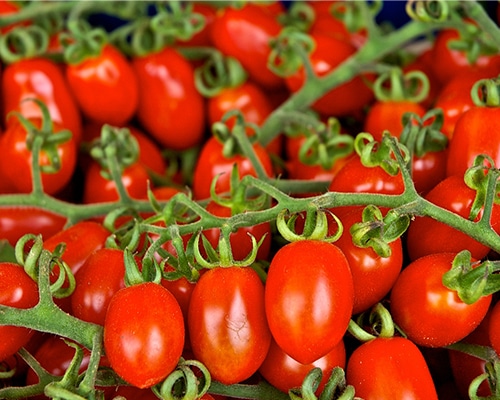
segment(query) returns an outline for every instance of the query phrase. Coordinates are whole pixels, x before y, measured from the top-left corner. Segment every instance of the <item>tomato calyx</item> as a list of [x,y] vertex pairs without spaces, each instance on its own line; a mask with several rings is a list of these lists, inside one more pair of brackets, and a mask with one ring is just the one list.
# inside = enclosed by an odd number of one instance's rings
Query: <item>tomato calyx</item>
[[381,211],[377,206],[370,205],[364,208],[362,215],[362,222],[356,223],[351,226],[350,231],[353,242],[356,246],[364,248],[371,247],[376,253],[382,257],[388,257],[393,253],[389,244],[401,237],[410,225],[410,218],[407,214],[400,215],[396,209],[390,209],[384,217]]
[[440,22],[447,21],[450,17],[453,10],[450,6],[449,2],[445,1],[436,1],[430,2],[423,0],[409,0],[406,4],[406,11],[410,18],[416,21],[429,22]]
[[357,339],[362,342],[367,342],[379,337],[386,338],[390,338],[394,337],[398,329],[394,322],[388,309],[381,303],[377,303],[369,310],[358,315],[355,321],[351,319],[348,328],[348,332]]
[[378,101],[406,101],[418,103],[424,100],[428,95],[430,87],[429,78],[421,71],[416,70],[404,73],[402,69],[398,67],[394,67],[388,71],[380,74],[373,84],[373,89],[375,97]]
[[278,16],[278,21],[284,26],[293,27],[298,30],[303,32],[307,32],[313,23],[315,18],[315,13],[312,7],[306,3],[298,2],[293,2],[288,9],[287,12]]
[[60,38],[61,43],[64,49],[64,59],[67,63],[75,65],[79,64],[88,58],[98,56],[101,52],[104,46],[108,41],[106,31],[102,28],[92,28],[88,22],[79,19],[77,20],[70,20],[67,24],[68,32],[61,33]]
[[473,102],[476,106],[487,107],[496,107],[500,106],[500,81],[499,76],[495,78],[487,79],[482,79],[476,82],[473,86],[471,90],[471,97]]
[[500,282],[499,275],[495,273],[500,270],[500,263],[488,260],[479,263],[471,260],[471,254],[468,250],[464,250],[457,254],[454,259],[449,271],[443,275],[443,285],[452,290],[456,291],[460,299],[467,304],[473,304],[482,297],[490,295],[500,290]]
[[45,54],[49,43],[49,37],[47,33],[42,27],[35,25],[31,25],[27,26],[19,26],[5,33],[0,36],[0,57],[5,63],[9,64],[17,62],[23,59],[28,59]]
[[367,4],[358,4],[355,2],[350,2],[346,1],[342,2],[334,2],[330,9],[330,13],[336,18],[342,21],[350,33],[362,32],[366,27],[366,21],[370,19],[366,14],[367,13],[371,14],[371,19],[382,9],[382,1],[377,0]]
[[306,375],[300,388],[294,388],[289,391],[290,400],[317,400],[319,399],[352,400],[356,399],[355,394],[355,388],[351,385],[347,385],[345,377],[345,371],[339,366],[333,368],[326,384],[319,397],[315,395],[322,377],[322,372],[320,368],[314,368]]

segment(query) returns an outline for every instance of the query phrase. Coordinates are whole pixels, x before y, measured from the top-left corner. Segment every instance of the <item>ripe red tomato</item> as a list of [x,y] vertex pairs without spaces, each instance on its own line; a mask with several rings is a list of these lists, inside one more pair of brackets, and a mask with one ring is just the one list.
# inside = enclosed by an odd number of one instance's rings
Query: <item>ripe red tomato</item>
[[[17,3],[7,0],[0,2],[0,15],[9,16],[9,14],[19,13],[21,6]],[[0,34],[5,34],[14,28],[18,26],[24,26],[30,23],[27,21],[22,21],[22,22],[11,24],[0,28]]]
[[[444,252],[452,252],[457,253],[465,249],[469,250],[475,259],[483,259],[488,253],[490,248],[447,225],[429,217],[416,217],[411,223],[407,231],[406,242],[409,258],[415,260],[425,255]],[[447,177],[425,195],[425,199],[436,205],[453,212],[465,218],[469,217],[470,211],[477,192],[465,185],[462,177],[456,175]],[[499,205],[494,205],[491,220],[494,229],[499,229],[500,219],[500,209]]]
[[[323,115],[328,116],[345,117],[343,116],[354,115],[373,100],[374,96],[373,92],[370,87],[366,84],[362,76],[357,76],[352,79],[332,89],[311,105],[312,108]],[[319,76],[325,75],[332,71],[348,58],[356,52],[356,48],[349,43],[328,36],[320,35],[311,36],[315,43],[315,47],[310,57],[315,73]],[[299,71],[285,79],[286,84],[291,92],[296,92],[303,86],[305,77],[303,67]]]
[[246,4],[242,7],[238,8],[230,6],[224,7],[218,11],[212,25],[212,41],[215,47],[226,55],[236,58],[242,65],[254,81],[268,89],[274,89],[283,85],[283,79],[272,72],[267,66],[268,59],[271,52],[270,40],[278,35],[282,28],[276,17],[266,12],[265,8],[255,4]]
[[125,276],[124,255],[122,249],[106,248],[101,248],[91,254],[75,276],[76,282],[76,286],[71,298],[71,308],[74,316],[85,321],[101,325],[104,325],[108,305],[113,295],[119,290],[125,287],[124,276]]
[[[47,58],[35,58],[24,60],[7,65],[4,69],[2,75],[2,88],[1,97],[3,121],[5,121],[7,114],[13,111],[19,111],[25,118],[38,119],[42,116],[39,106],[35,102],[22,100],[35,98],[41,100],[48,108],[52,121],[62,128],[71,130],[75,143],[80,143],[82,124],[80,111],[74,99],[59,65]],[[11,122],[7,121],[7,125]]]
[[[6,177],[18,193],[29,193],[32,189],[32,174],[31,170],[32,160],[32,153],[29,149],[26,142],[28,133],[25,127],[17,120],[10,122],[4,133],[0,139],[0,145],[2,149],[2,156],[0,159],[0,167],[2,176]],[[54,195],[61,191],[70,181],[76,168],[77,148],[76,142],[71,139],[57,146],[57,153],[60,159],[60,164],[59,169],[55,172],[42,172],[41,176],[44,192],[48,194]],[[46,150],[42,150],[39,155],[39,165],[48,167],[51,163],[50,157]],[[41,128],[41,120],[35,117],[30,120],[36,128]],[[61,131],[62,127],[58,124],[54,123],[53,133]]]
[[[243,260],[249,255],[252,250],[252,241],[250,235],[254,236],[258,243],[265,235],[265,237],[257,253],[257,259],[266,260],[270,254],[271,242],[271,226],[269,222],[264,223],[248,227],[242,227],[230,235],[230,243],[234,260]],[[220,217],[231,217],[231,208],[223,206],[213,201],[207,203],[206,210],[213,215]],[[220,229],[216,228],[204,230],[203,233],[214,248],[218,245],[220,234]]]
[[[194,199],[205,199],[210,198],[210,189],[212,181],[217,175],[221,174],[217,180],[216,189],[216,193],[223,193],[230,191],[230,178],[233,165],[236,164],[238,169],[240,178],[246,175],[256,176],[256,173],[249,159],[241,155],[237,154],[231,157],[227,158],[222,154],[223,146],[215,136],[211,136],[203,145],[195,166],[192,185]],[[254,149],[264,168],[268,176],[273,176],[273,171],[272,162],[269,155],[264,148],[259,144],[255,142]]]
[[473,165],[474,160],[477,155],[482,154],[489,155],[493,160],[496,166],[500,166],[500,107],[491,107],[475,106],[464,112],[457,121],[454,130],[453,136],[449,143],[449,151],[447,167],[447,175],[463,175],[469,167]]
[[29,233],[36,234],[40,234],[45,238],[53,235],[62,230],[66,222],[66,217],[56,214],[40,208],[32,207],[25,207],[19,206],[17,207],[0,207],[0,237],[8,241],[10,245],[15,246],[16,242],[24,235]]
[[500,355],[500,329],[499,331],[500,325],[500,304],[498,301],[492,309],[490,316],[489,323],[488,332],[489,342],[495,351],[496,353]]
[[[100,172],[102,167],[96,162],[92,162],[85,174],[84,183],[83,202],[87,204],[91,203],[110,202],[118,200],[119,198],[115,182],[102,176]],[[130,197],[137,199],[145,199],[147,195],[149,176],[144,165],[138,162],[135,162],[123,170],[122,175],[122,181]]]
[[126,124],[135,114],[138,106],[139,96],[138,80],[134,70],[126,57],[113,45],[105,44],[98,55],[89,57],[76,64],[68,63],[65,69],[66,78],[71,91],[75,98],[82,113],[88,118],[97,122],[120,126]]
[[[24,270],[21,266],[14,263],[6,262],[0,262],[0,304],[11,307],[26,309],[33,307],[37,304],[39,299],[38,290],[38,286]],[[0,335],[3,339],[0,343],[0,362],[16,353],[20,348],[27,344],[29,340],[33,335],[35,331],[26,328],[7,325],[2,325],[0,328]]]
[[203,98],[196,88],[194,82],[194,71],[192,66],[175,48],[165,47],[161,51],[132,59],[132,65],[138,77],[139,89],[139,103],[136,115],[142,127],[158,141],[162,146],[175,150],[184,150],[199,144],[203,138],[205,123],[205,106]]
[[271,337],[267,323],[264,308],[264,285],[255,271],[250,267],[217,267],[202,274],[193,291],[189,308],[188,317],[189,332],[191,340],[191,347],[196,359],[200,360],[209,370],[213,379],[225,384],[231,384],[241,382],[252,376],[258,369],[265,358],[270,345]]
[[[390,257],[381,257],[371,248],[362,248],[353,244],[352,237],[349,231],[352,225],[362,221],[362,212],[364,207],[356,207],[349,212],[341,213],[339,217],[344,227],[344,231],[342,235],[335,243],[345,255],[349,264],[352,275],[354,290],[353,315],[367,310],[383,299],[389,292],[398,277],[403,265],[403,250],[402,241],[400,238],[390,243],[391,253]],[[335,212],[335,208],[331,211]]]
[[423,400],[438,400],[437,393],[428,367],[422,354],[416,345],[410,340],[400,337],[385,338],[379,337],[362,344],[356,348],[349,358],[347,363],[346,374],[347,384],[354,386],[356,395],[366,400],[389,400],[407,398]]
[[445,287],[442,281],[444,274],[449,271],[456,253],[439,253],[422,257],[409,264],[400,274],[392,289],[390,297],[391,311],[394,321],[408,337],[412,341],[418,345],[430,347],[442,347],[456,342],[462,339],[472,332],[481,322],[487,313],[491,300],[491,295],[484,296],[472,304],[466,304],[459,298],[456,292]]
[[272,385],[287,394],[290,389],[300,387],[307,374],[314,368],[320,368],[323,374],[322,378],[317,389],[317,393],[321,393],[332,371],[336,367],[345,368],[346,356],[344,341],[342,340],[326,355],[309,364],[301,364],[288,355],[272,340],[270,348],[266,358],[259,369],[260,374]]
[[150,387],[160,382],[174,370],[180,359],[184,345],[184,323],[181,309],[174,296],[164,286],[149,282],[123,288],[114,294],[109,304],[104,326],[104,349],[111,366],[119,376],[129,383],[140,388]]
[[412,176],[415,187],[418,192],[423,195],[427,193],[439,183],[446,178],[446,172],[448,156],[448,149],[446,148],[443,150],[434,152],[432,151],[425,153],[423,156],[419,157],[415,155],[412,162]]
[[309,364],[326,355],[339,343],[346,331],[352,313],[354,292],[351,272],[346,257],[338,247],[330,243],[313,240],[300,240],[281,247],[274,256],[269,267],[265,290],[265,301],[267,320],[274,339],[284,352],[302,364]]

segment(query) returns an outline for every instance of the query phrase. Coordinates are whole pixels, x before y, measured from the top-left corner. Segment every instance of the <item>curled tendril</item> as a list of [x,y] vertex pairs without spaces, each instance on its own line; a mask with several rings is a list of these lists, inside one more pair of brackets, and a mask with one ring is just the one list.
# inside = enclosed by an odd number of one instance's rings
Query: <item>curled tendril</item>
[[378,101],[409,101],[417,103],[426,99],[429,93],[430,83],[426,74],[421,71],[411,71],[404,73],[401,68],[391,68],[390,70],[380,75],[375,81],[373,86],[373,90]]
[[491,79],[483,79],[479,80],[475,83],[471,89],[471,97],[473,102],[476,106],[489,107],[498,107],[500,104],[500,78],[498,77]]
[[416,21],[429,22],[440,22],[448,20],[450,17],[452,10],[451,6],[447,0],[409,0],[406,4],[406,11],[410,18]]
[[157,8],[157,14],[151,18],[151,29],[165,37],[170,37],[184,41],[190,40],[192,36],[202,30],[206,23],[205,17],[201,14],[192,12],[192,3],[183,3],[176,1],[168,1],[163,7]]
[[[344,370],[340,367],[334,367],[319,397],[320,400],[327,399],[350,400],[354,400],[355,391],[353,386],[347,384]],[[323,375],[321,369],[316,367],[311,369],[304,379],[300,388],[294,388],[289,391],[290,398],[293,400],[318,400],[316,393]]]
[[23,59],[32,58],[39,55],[45,54],[48,48],[49,40],[49,35],[42,27],[35,25],[31,25],[24,27],[20,26],[0,35],[0,55],[4,62],[10,64],[19,61]]
[[102,28],[92,28],[90,24],[84,20],[79,19],[77,20],[72,20],[68,22],[68,33],[64,32],[60,34],[60,41],[64,48],[64,57],[66,62],[72,64],[78,64],[88,57],[97,55],[101,53],[103,47],[108,41],[107,32]]

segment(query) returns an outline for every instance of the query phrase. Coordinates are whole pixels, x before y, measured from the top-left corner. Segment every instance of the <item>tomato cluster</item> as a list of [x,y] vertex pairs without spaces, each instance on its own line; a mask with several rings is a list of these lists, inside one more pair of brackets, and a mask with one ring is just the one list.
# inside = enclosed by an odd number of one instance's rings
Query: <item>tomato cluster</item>
[[[121,9],[110,2],[92,2],[73,13],[64,2],[23,2],[1,1],[0,90],[0,398],[158,398],[214,399],[243,398],[316,398],[334,399],[352,389],[362,399],[468,399],[471,386],[478,397],[500,395],[500,303],[496,297],[500,224],[500,204],[498,200],[500,49],[493,39],[500,37],[496,18],[457,2],[430,38],[409,47],[395,29],[386,46],[401,45],[387,52],[381,27],[358,22],[375,16],[377,2],[246,2],[240,5],[205,2],[136,2]],[[48,15],[46,3],[61,13],[62,27],[47,29],[32,12]],[[432,29],[419,20],[404,33],[414,40]],[[92,19],[97,16],[121,19],[116,28],[106,30]],[[491,21],[487,33],[476,27]]]

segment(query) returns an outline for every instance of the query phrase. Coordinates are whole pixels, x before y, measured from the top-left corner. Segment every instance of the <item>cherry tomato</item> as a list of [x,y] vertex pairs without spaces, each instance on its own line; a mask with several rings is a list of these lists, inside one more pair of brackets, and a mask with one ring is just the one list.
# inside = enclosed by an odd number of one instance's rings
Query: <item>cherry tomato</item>
[[[250,235],[254,236],[258,243],[264,237],[263,241],[257,252],[257,259],[264,260],[269,256],[271,244],[271,227],[270,223],[267,222],[249,227],[242,227],[230,235],[230,243],[234,260],[243,260],[249,255],[252,250],[252,241]],[[220,205],[212,200],[207,204],[206,209],[213,215],[220,217],[231,217],[231,208]],[[203,231],[203,233],[214,248],[218,245],[220,234],[220,229],[215,228]]]
[[[205,199],[210,198],[210,189],[212,181],[217,175],[221,174],[218,178],[216,186],[216,193],[223,193],[230,191],[230,178],[233,165],[236,164],[238,169],[240,178],[246,175],[256,176],[256,173],[249,159],[241,155],[237,154],[231,157],[227,158],[223,155],[223,145],[213,135],[204,143],[195,166],[192,186],[194,199]],[[254,149],[264,168],[268,176],[273,176],[273,166],[269,155],[263,147],[255,142]]]
[[[119,200],[119,195],[114,181],[106,178],[101,175],[101,166],[96,162],[92,162],[85,174],[84,185],[83,202],[87,204],[91,203],[108,202]],[[135,162],[123,170],[121,178],[122,182],[130,197],[137,199],[143,199],[147,197],[148,184],[149,176],[144,165],[138,162]]]
[[[18,193],[29,193],[32,189],[32,172],[31,168],[33,155],[26,142],[28,133],[26,128],[17,120],[10,123],[0,139],[0,145],[2,148],[2,156],[0,160],[0,167],[3,176],[7,178]],[[57,152],[60,162],[59,168],[54,172],[42,172],[41,176],[44,192],[48,194],[55,195],[59,192],[70,182],[76,167],[77,150],[76,143],[73,139],[71,139],[58,145]],[[39,155],[39,165],[47,167],[51,164],[50,155],[43,149]],[[40,120],[32,117],[31,121],[36,128],[40,128],[41,124]],[[63,129],[60,125],[54,123],[54,127],[53,132],[56,133]]]
[[[329,116],[343,117],[350,115],[354,115],[373,100],[374,95],[371,89],[365,82],[362,76],[357,76],[352,79],[334,88],[313,103],[311,107],[322,115]],[[315,43],[315,48],[310,56],[311,62],[315,72],[318,76],[326,75],[337,67],[356,52],[356,48],[351,44],[328,36],[320,35],[311,36]],[[298,72],[284,79],[290,91],[295,92],[299,90],[304,84],[304,71],[302,67]]]
[[251,377],[258,369],[265,358],[270,345],[271,337],[266,320],[264,308],[264,286],[256,272],[250,267],[217,267],[202,274],[193,291],[189,308],[188,323],[192,350],[196,358],[202,362],[209,370],[213,379],[225,384],[231,384],[241,382]]
[[74,316],[85,321],[101,325],[104,325],[105,318],[108,305],[113,295],[120,289],[125,288],[124,275],[125,277],[124,255],[122,250],[110,248],[101,248],[91,254],[75,276],[76,282],[76,286],[71,298],[72,311]]
[[[474,258],[481,259],[487,255],[489,251],[488,247],[447,225],[429,217],[416,217],[411,223],[407,231],[406,242],[409,257],[412,261],[429,254],[445,252],[452,252],[457,253],[465,249],[469,250]],[[469,216],[476,192],[465,184],[462,177],[456,175],[445,178],[424,196],[427,201],[453,212],[465,218]],[[495,205],[492,213],[491,222],[494,229],[499,229],[500,207]]]
[[125,381],[139,388],[145,388],[150,387],[160,382],[174,370],[180,359],[184,345],[184,323],[181,309],[174,296],[163,286],[150,282],[125,287],[114,294],[109,304],[104,326],[104,349],[111,366]]
[[265,290],[265,300],[267,320],[273,337],[286,354],[302,364],[309,364],[329,353],[339,342],[345,333],[352,313],[354,292],[352,276],[347,259],[338,247],[326,242],[311,240],[300,240],[281,247],[274,256],[269,267]]
[[[38,286],[23,269],[22,267],[14,263],[6,262],[0,262],[0,304],[11,307],[26,309],[33,307],[38,303]],[[16,353],[20,348],[27,344],[34,332],[28,328],[6,325],[0,326],[0,335],[2,338],[0,345],[0,362]]]
[[66,222],[66,217],[45,210],[41,208],[18,206],[20,207],[0,207],[0,238],[8,241],[10,245],[15,246],[16,242],[24,235],[29,233],[36,234],[40,234],[44,237],[48,237],[53,235],[62,230]]
[[290,389],[300,387],[307,374],[314,368],[320,368],[323,374],[322,378],[317,389],[317,393],[321,393],[332,371],[336,367],[345,368],[346,356],[344,341],[342,340],[326,355],[309,364],[301,364],[288,355],[272,340],[267,356],[259,369],[260,374],[272,385],[287,394]]
[[424,195],[427,193],[439,183],[446,178],[446,172],[448,156],[448,149],[446,148],[443,150],[434,152],[432,151],[426,153],[420,157],[415,155],[412,161],[412,176],[415,187],[420,194]]
[[120,126],[128,122],[135,114],[138,106],[139,96],[138,80],[134,70],[126,57],[116,48],[112,45],[106,43],[98,55],[86,58],[77,64],[68,64],[65,70],[67,82],[83,114],[88,118],[97,122]]
[[215,47],[226,55],[234,57],[240,62],[253,80],[267,89],[273,89],[283,85],[283,79],[272,72],[267,66],[268,59],[271,52],[270,40],[278,35],[282,28],[276,17],[266,12],[265,8],[254,4],[246,4],[240,8],[228,6],[223,8],[218,11],[212,25],[212,41]]
[[385,338],[379,337],[362,344],[356,348],[349,358],[347,363],[346,374],[347,384],[354,386],[356,395],[366,400],[388,400],[408,398],[426,400],[438,400],[435,387],[425,359],[416,345],[410,340],[400,337]]
[[1,99],[4,122],[11,111],[17,111],[27,118],[39,119],[42,115],[39,107],[34,101],[22,101],[26,99],[40,99],[47,107],[52,121],[62,128],[71,130],[75,143],[80,143],[82,126],[81,114],[66,81],[61,68],[54,62],[46,58],[25,59],[8,65],[4,69],[2,75],[2,90]]
[[137,75],[139,86],[139,103],[136,115],[143,128],[163,146],[175,150],[184,150],[200,144],[203,138],[205,119],[205,106],[203,98],[196,88],[194,82],[194,71],[192,66],[175,48],[165,47],[161,51],[140,57],[132,58],[132,65]]
[[491,295],[482,297],[473,304],[466,304],[459,298],[456,292],[445,287],[442,281],[444,274],[449,271],[456,253],[439,253],[422,257],[409,264],[400,274],[392,289],[390,297],[391,311],[394,321],[411,340],[418,345],[430,347],[442,347],[456,342],[462,339],[472,332],[481,322],[487,313],[491,300]]
[[482,154],[489,155],[493,160],[496,166],[500,166],[500,124],[499,120],[500,112],[500,107],[489,107],[475,106],[464,112],[457,121],[454,130],[453,136],[449,143],[449,151],[447,167],[447,175],[462,175],[466,172],[467,168],[473,165],[474,160],[477,155]]
[[335,243],[342,251],[348,260],[352,276],[354,288],[354,292],[353,315],[367,310],[383,299],[389,292],[398,277],[403,265],[403,249],[402,242],[400,238],[390,243],[391,255],[387,257],[380,257],[371,247],[365,248],[359,247],[353,244],[351,235],[349,230],[353,224],[361,222],[363,207],[355,207],[351,212],[343,213],[339,216],[344,227],[344,231],[342,235]]

